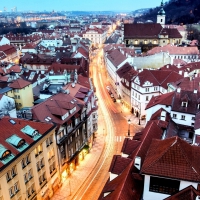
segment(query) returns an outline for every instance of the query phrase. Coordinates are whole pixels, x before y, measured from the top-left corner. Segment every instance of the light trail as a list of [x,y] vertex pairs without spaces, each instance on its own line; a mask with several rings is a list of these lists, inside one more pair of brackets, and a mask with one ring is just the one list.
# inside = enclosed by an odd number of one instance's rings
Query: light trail
[[[75,197],[72,199],[76,200],[78,197],[79,196],[79,199],[83,199],[82,198],[85,194],[102,168],[105,162],[109,155],[114,149],[114,144],[113,146],[114,140],[114,122],[111,116],[111,114],[107,107],[106,102],[105,104],[104,98],[99,98],[99,102],[100,106],[99,107],[101,110],[103,114],[102,114],[105,124],[105,128],[107,135],[105,139],[106,139],[105,149],[103,152],[103,156],[99,157],[104,159],[101,162],[101,164],[97,171],[95,173],[93,177],[90,181],[86,188],[85,187],[83,192],[82,189],[77,192]],[[93,81],[95,82],[95,86],[98,88],[97,93],[97,94],[99,97],[103,97],[100,93],[100,85],[98,84],[96,79]],[[93,68],[93,75],[97,75],[96,68]],[[103,82],[101,76],[99,76],[101,85],[103,87]],[[83,193],[80,196],[78,194],[82,193],[81,192]],[[94,76],[92,77],[96,77],[98,76]],[[98,162],[101,160],[100,158]],[[86,185],[86,181],[87,181],[86,179],[85,183]]]

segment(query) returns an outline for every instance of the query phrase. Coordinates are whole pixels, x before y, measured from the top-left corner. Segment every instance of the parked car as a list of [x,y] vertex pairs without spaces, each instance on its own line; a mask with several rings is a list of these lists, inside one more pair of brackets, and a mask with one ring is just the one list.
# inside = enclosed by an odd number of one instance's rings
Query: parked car
[[111,98],[114,98],[114,95],[112,93],[110,94]]
[[116,102],[116,100],[117,99],[113,98],[113,102]]

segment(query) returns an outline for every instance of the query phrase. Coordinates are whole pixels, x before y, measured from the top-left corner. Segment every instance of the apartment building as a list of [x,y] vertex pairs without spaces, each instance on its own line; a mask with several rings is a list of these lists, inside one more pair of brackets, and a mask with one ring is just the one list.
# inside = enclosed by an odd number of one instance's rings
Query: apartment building
[[58,188],[58,184],[60,183],[56,149],[55,134],[56,125],[52,123],[45,123],[14,118],[4,117],[0,121],[1,132],[0,145],[0,200],[10,200],[8,199],[16,200],[47,200],[52,196],[54,191]]

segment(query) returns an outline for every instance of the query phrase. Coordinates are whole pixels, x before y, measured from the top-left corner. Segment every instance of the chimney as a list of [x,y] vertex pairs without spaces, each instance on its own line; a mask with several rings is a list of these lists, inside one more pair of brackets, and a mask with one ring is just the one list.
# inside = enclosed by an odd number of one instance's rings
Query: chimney
[[134,165],[139,171],[141,168],[141,157],[136,156],[135,159]]
[[184,77],[188,77],[188,72],[184,72]]
[[181,92],[181,88],[177,88],[177,93],[180,93]]
[[166,119],[166,111],[162,111],[161,114],[160,120],[165,121]]

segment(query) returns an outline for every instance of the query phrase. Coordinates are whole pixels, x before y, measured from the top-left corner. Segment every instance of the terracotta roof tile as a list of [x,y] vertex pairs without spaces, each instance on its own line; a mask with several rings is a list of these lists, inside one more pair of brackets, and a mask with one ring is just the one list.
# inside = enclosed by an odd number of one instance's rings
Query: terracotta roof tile
[[121,157],[120,155],[114,155],[110,166],[109,172],[113,173],[118,175],[122,173],[127,166],[129,165],[132,160],[128,158]]
[[181,190],[177,193],[169,197],[164,199],[165,200],[195,200],[198,198],[196,197],[200,195],[200,193],[191,185]]
[[162,177],[174,178],[175,179],[191,181],[200,182],[200,160],[197,158],[200,153],[200,147],[192,146],[185,141],[177,137],[173,137],[168,139],[162,140],[153,140],[150,146],[147,154],[141,169],[141,173],[145,174],[154,175]]
[[174,95],[175,92],[171,92],[169,93],[163,94],[159,96],[152,97],[148,104],[147,103],[146,109],[148,109],[154,106],[159,104],[169,106],[173,105],[172,104],[172,102]]
[[31,84],[31,83],[22,79],[18,79],[14,81],[8,86],[15,89],[21,89]]

